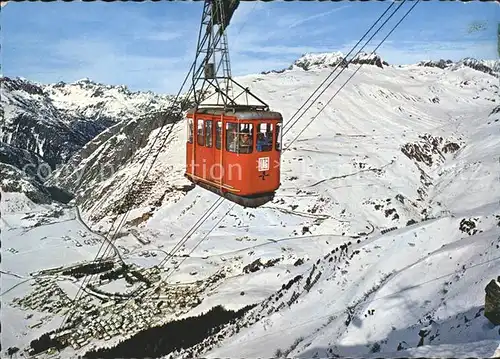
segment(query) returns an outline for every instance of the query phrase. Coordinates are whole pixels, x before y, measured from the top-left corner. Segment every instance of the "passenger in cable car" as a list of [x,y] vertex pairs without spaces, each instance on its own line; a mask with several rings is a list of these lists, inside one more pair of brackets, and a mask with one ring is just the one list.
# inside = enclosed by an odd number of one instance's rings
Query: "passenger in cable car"
[[245,130],[240,134],[239,149],[239,153],[251,153],[252,151],[252,140],[250,134],[246,131]]
[[238,146],[238,142],[239,140],[236,128],[234,128],[231,133],[231,137],[230,138],[228,147],[229,151],[233,152],[237,152]]
[[258,133],[257,141],[256,148],[257,146],[257,151],[261,152],[265,150],[266,150],[266,146],[267,146],[269,141],[268,140],[262,132]]
[[188,140],[191,144],[193,141],[193,124],[192,120],[189,120],[188,124],[189,128]]
[[272,129],[266,132],[266,134],[267,146],[268,144],[269,148],[268,150],[270,150],[272,149],[273,133]]
[[197,134],[197,140],[198,144],[204,143],[203,128],[203,127],[199,128],[198,127]]

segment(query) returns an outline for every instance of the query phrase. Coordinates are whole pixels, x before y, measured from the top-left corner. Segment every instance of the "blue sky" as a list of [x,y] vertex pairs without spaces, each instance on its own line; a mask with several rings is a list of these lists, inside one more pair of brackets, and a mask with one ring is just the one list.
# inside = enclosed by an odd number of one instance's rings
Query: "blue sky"
[[[10,3],[2,9],[2,71],[5,76],[18,76],[45,83],[61,81],[72,82],[85,77],[108,84],[125,84],[132,90],[148,90],[166,93],[176,93],[193,61],[203,5],[201,1],[168,1],[159,3],[146,1],[142,3],[126,2],[96,2]],[[241,75],[286,67],[304,53],[341,51],[347,53],[390,3],[386,2],[298,2],[242,2],[236,12],[228,30],[228,37],[233,75]],[[497,25],[500,19],[500,5],[493,3],[469,3],[432,1],[419,3],[410,14],[379,49],[378,53],[391,64],[414,63],[421,60],[447,58],[454,60],[466,57],[497,59]],[[409,0],[364,50],[371,51],[412,4]]]

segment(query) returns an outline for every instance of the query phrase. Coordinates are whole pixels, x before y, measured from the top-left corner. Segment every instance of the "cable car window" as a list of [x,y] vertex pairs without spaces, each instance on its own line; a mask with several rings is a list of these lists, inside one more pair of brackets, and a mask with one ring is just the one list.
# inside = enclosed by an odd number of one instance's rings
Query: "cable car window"
[[273,124],[269,123],[259,123],[257,129],[257,137],[256,148],[258,152],[266,152],[272,150],[273,140]]
[[213,139],[212,131],[212,127],[213,121],[211,120],[206,120],[205,123],[205,146],[208,147],[212,147],[212,137]]
[[281,131],[282,127],[282,123],[277,123],[276,126],[276,149],[277,151],[281,151],[282,139],[282,133]]
[[238,126],[236,123],[228,122],[226,124],[226,150],[230,152],[237,152],[237,142],[236,140],[238,136]]
[[204,120],[200,119],[198,119],[197,122],[197,144],[201,146],[205,145],[204,144],[204,140],[203,131]]
[[192,118],[188,118],[187,121],[188,138],[188,142],[191,143],[193,143],[193,120]]
[[226,151],[233,152],[243,154],[251,153],[253,149],[253,124],[244,123],[240,124],[228,122],[226,126]]
[[220,150],[221,149],[221,145],[222,125],[222,121],[217,121],[216,124],[216,148]]
[[238,153],[243,154],[248,153],[252,153],[253,147],[253,124],[240,124],[239,138],[238,149]]

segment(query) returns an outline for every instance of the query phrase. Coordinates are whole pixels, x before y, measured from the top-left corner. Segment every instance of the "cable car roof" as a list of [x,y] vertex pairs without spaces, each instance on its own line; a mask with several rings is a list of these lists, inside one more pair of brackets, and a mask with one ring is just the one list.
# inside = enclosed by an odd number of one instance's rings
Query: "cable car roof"
[[196,113],[200,114],[217,115],[222,115],[232,117],[234,117],[239,120],[257,120],[262,119],[281,120],[283,119],[281,113],[275,111],[263,110],[258,110],[251,107],[243,106],[241,107],[227,108],[225,111],[224,108],[217,107],[213,107],[199,108],[198,109],[192,108],[187,111],[187,115]]

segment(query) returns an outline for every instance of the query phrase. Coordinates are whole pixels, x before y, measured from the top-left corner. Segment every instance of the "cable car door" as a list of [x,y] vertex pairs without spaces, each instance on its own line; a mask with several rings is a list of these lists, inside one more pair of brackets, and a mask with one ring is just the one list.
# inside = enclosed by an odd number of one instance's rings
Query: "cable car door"
[[215,147],[213,153],[213,164],[211,173],[213,181],[219,184],[223,183],[222,173],[223,175],[222,166],[223,165],[222,160],[223,151],[222,144],[222,120],[218,119],[214,119],[215,129],[214,127],[215,137]]

